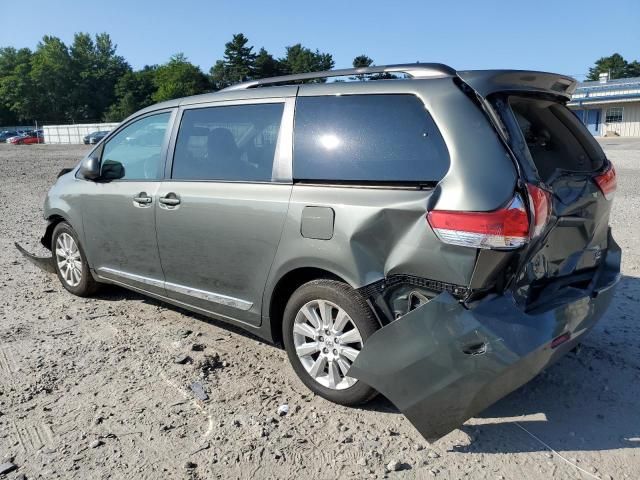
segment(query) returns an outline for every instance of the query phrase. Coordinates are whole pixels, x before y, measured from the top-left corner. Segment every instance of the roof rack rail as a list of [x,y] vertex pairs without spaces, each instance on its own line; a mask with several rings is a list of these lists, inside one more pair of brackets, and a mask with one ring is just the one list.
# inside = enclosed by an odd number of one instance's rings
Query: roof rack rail
[[387,73],[404,73],[412,78],[429,78],[443,76],[452,76],[456,75],[456,70],[444,64],[438,63],[416,63],[414,64],[404,64],[333,70],[281,76],[248,81],[235,84],[223,89],[222,91],[242,90],[276,84],[289,84],[299,81],[335,77]]

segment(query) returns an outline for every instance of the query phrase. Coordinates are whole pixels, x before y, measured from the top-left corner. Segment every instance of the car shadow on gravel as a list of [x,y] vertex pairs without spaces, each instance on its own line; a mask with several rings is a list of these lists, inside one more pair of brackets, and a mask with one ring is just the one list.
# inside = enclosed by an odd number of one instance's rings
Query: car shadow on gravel
[[[508,395],[476,416],[460,428],[470,439],[469,444],[454,446],[451,451],[462,453],[513,453],[550,451],[541,441],[558,451],[590,451],[640,447],[640,416],[638,412],[638,389],[617,392],[603,384],[582,389],[581,382],[599,382],[598,378],[593,378],[593,370],[600,370],[603,375],[611,368],[625,368],[620,361],[586,344],[561,359],[554,365],[522,387]],[[401,413],[386,397],[380,395],[367,404],[356,408],[383,413]],[[628,382],[640,380],[640,367],[627,366]]]
[[[543,442],[558,451],[590,451],[640,447],[640,418],[637,400],[640,396],[640,362],[631,362],[609,347],[610,343],[599,341],[600,331],[593,331],[579,350],[570,353],[530,382],[482,412],[459,429],[469,435],[470,444],[454,446],[453,451],[464,453],[508,453],[548,451]],[[105,301],[140,301],[173,311],[234,333],[265,343],[254,335],[240,328],[116,286],[104,285],[96,298]],[[637,301],[628,302],[624,299],[640,299],[640,278],[624,276],[611,306],[602,322],[612,330],[619,327],[621,318],[633,318],[640,305]],[[384,396],[380,395],[366,405],[355,408],[389,414],[400,414],[399,410]]]
[[640,305],[640,278],[624,276],[619,284],[613,301],[604,317],[579,348],[571,352],[530,382],[476,416],[474,424],[465,424],[461,428],[470,438],[470,444],[452,448],[458,452],[493,453],[508,453],[548,451],[547,445],[557,451],[597,451],[636,448],[640,448],[640,419],[638,399],[640,395],[640,361],[637,354],[640,350],[637,340],[640,329],[635,321]]
[[125,301],[138,301],[172,311],[211,325],[245,337],[250,338],[261,343],[267,343],[260,338],[250,332],[243,329],[232,324],[208,317],[204,315],[196,313],[171,304],[115,285],[107,284],[102,284],[98,292],[94,297],[98,300],[118,302]]

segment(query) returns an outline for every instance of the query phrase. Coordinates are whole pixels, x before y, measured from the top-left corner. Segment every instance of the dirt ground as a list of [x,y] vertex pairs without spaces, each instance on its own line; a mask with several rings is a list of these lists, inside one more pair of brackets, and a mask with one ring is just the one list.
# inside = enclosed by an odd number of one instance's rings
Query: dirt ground
[[[45,193],[61,168],[74,165],[88,149],[82,146],[0,146],[0,464],[11,462],[18,468],[0,478],[130,479],[279,478],[313,479],[358,478],[529,479],[638,479],[640,473],[640,140],[608,139],[602,142],[617,168],[619,183],[612,221],[615,237],[623,249],[623,277],[610,310],[578,353],[570,354],[537,378],[433,445],[428,445],[406,419],[382,397],[363,409],[344,408],[314,396],[296,379],[283,351],[227,326],[115,287],[104,288],[95,299],[80,299],[68,294],[53,275],[47,275],[22,259],[12,243],[17,239],[35,251],[43,230],[42,205]],[[196,400],[188,385],[200,380],[208,393],[208,401]],[[387,473],[385,465],[397,460],[400,470]],[[278,407],[287,403],[289,413],[280,417]],[[180,355],[188,355],[193,362],[175,363]]]

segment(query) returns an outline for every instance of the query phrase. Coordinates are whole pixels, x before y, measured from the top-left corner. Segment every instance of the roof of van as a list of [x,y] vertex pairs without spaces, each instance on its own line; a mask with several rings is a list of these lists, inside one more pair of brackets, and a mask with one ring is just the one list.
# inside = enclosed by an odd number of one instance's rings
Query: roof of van
[[[361,68],[323,71],[253,80],[236,84],[219,91],[170,100],[150,106],[138,113],[193,104],[230,100],[281,97],[291,97],[296,95],[300,82],[316,79],[327,79],[340,77],[371,76],[378,75],[380,79],[375,81],[412,82],[412,81],[448,77],[461,79],[478,93],[484,97],[497,92],[520,92],[524,91],[550,94],[569,100],[577,84],[576,80],[568,76],[546,72],[519,70],[474,70],[458,71],[446,65],[438,63],[416,63],[378,66]],[[389,74],[404,73],[405,78],[388,80]]]

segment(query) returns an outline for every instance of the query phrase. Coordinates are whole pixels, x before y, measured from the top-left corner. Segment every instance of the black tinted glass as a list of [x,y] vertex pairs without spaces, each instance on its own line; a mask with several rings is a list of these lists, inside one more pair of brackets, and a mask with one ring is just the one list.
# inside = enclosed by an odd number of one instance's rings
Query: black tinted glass
[[184,111],[175,150],[172,175],[172,179],[197,180],[270,181],[272,177],[273,162],[284,105],[280,103],[203,108]]
[[449,168],[449,157],[443,138],[422,102],[414,95],[354,95],[347,96],[299,97],[296,106],[294,144],[294,178],[298,180],[310,180],[384,182],[428,182],[441,180]]

